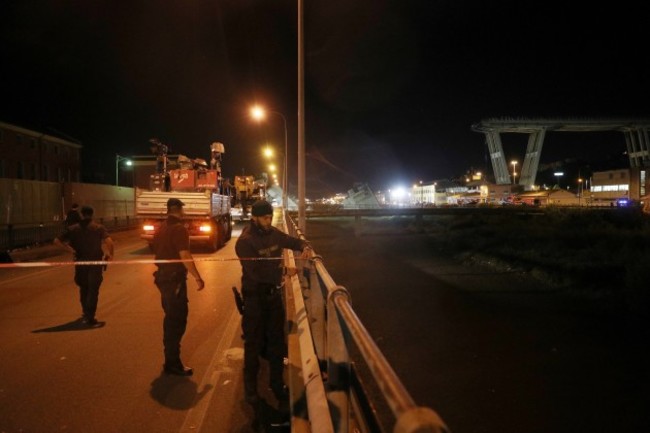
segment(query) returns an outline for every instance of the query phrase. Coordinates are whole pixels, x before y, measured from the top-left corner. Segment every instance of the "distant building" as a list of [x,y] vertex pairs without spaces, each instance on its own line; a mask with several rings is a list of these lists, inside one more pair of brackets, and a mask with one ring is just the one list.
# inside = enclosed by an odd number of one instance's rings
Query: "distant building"
[[80,182],[81,152],[82,146],[77,143],[58,137],[6,123],[0,121],[0,178],[33,180],[51,182]]
[[523,204],[533,206],[578,206],[582,204],[580,198],[575,194],[569,191],[562,189],[550,189],[548,190],[542,190],[525,192],[518,195],[519,201]]
[[622,199],[629,199],[634,201],[638,201],[649,192],[649,184],[650,180],[647,175],[647,168],[641,167],[634,167],[596,172],[593,173],[589,190],[585,194],[585,198],[588,204],[598,206],[605,206],[616,205],[617,200]]
[[480,186],[481,202],[488,204],[504,204],[512,194],[513,186],[508,184],[504,185],[491,183],[487,183]]

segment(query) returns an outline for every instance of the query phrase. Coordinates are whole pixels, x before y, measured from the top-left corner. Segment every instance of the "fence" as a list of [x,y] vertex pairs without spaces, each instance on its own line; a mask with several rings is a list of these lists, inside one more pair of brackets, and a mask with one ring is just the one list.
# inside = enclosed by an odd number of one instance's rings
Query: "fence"
[[135,216],[133,188],[91,184],[46,182],[16,179],[0,179],[0,251],[5,251],[50,242],[62,231],[66,212],[74,202],[83,205],[93,206],[95,220],[112,230],[135,227],[137,223]]
[[[310,264],[303,267],[298,283],[291,284],[287,291],[287,310],[292,328],[289,333],[289,364],[300,372],[289,373],[294,407],[305,407],[304,414],[294,411],[293,432],[348,433],[354,431],[369,433],[389,432],[398,433],[441,433],[449,432],[443,421],[432,409],[417,406],[378,347],[352,308],[347,290],[335,283],[318,255],[314,255]],[[305,239],[297,224],[286,214],[284,223],[287,233]],[[287,252],[288,265],[295,265],[292,255]],[[304,396],[305,404],[297,403],[297,395]],[[309,422],[298,422],[308,417]],[[350,353],[356,353],[353,361]]]

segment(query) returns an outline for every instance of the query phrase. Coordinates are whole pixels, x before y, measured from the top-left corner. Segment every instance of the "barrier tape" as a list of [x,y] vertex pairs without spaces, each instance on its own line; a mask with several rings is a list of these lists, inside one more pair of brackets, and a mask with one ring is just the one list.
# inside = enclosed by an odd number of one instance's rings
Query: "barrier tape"
[[159,264],[178,263],[189,262],[212,261],[266,261],[283,260],[283,257],[254,257],[249,258],[205,258],[183,259],[164,259],[122,260],[115,260],[107,261],[103,260],[97,261],[75,261],[53,262],[30,262],[8,263],[0,263],[0,269],[5,268],[49,267],[64,266],[68,265],[81,266],[110,265],[131,264]]

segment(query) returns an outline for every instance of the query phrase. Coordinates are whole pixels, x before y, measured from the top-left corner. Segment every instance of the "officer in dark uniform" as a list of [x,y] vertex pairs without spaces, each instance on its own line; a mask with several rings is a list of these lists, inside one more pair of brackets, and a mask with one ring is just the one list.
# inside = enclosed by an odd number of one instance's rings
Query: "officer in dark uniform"
[[[204,289],[204,283],[193,261],[157,264],[158,269],[154,274],[154,281],[160,292],[162,305],[165,314],[163,322],[163,338],[165,362],[163,367],[166,374],[189,376],[193,374],[193,369],[182,364],[180,357],[180,343],[186,329],[188,311],[187,282],[187,272],[191,273],[196,280],[199,290]],[[182,222],[184,204],[180,199],[170,198],[167,203],[168,218],[161,226],[155,235],[153,241],[153,249],[156,260],[192,260],[192,256],[189,250],[189,233]]]
[[[285,313],[281,294],[283,271],[281,260],[241,260],[242,270],[242,292],[244,304],[242,323],[244,342],[244,380],[246,401],[252,404],[259,402],[259,396],[257,390],[257,377],[260,363],[259,358],[263,353],[269,362],[270,378],[270,387],[276,397],[281,403],[288,400],[288,394],[283,379],[284,359],[287,353],[284,331],[285,323]],[[286,234],[272,225],[273,209],[271,204],[263,199],[254,203],[251,210],[252,215],[250,224],[244,228],[235,245],[236,253],[240,259],[253,258],[281,258],[283,248],[304,252],[302,257],[307,257],[309,247],[306,242]],[[290,269],[290,273],[295,275],[295,269]]]
[[[90,261],[111,260],[114,252],[113,242],[104,226],[93,221],[93,208],[89,206],[82,206],[81,211],[81,219],[79,223],[70,225],[59,237],[55,238],[54,243],[67,249],[73,253],[75,261]],[[76,265],[74,280],[79,287],[82,310],[82,319],[85,324],[93,326],[98,323],[95,317],[98,301],[99,288],[103,280],[103,265]]]

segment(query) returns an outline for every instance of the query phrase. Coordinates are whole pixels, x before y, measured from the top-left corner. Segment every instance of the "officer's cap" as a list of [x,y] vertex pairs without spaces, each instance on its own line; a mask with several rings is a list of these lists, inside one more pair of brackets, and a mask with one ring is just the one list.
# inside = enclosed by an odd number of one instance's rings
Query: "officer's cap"
[[180,199],[174,198],[170,198],[167,202],[167,208],[177,207],[180,208],[184,206],[185,205]]
[[251,211],[253,216],[257,216],[272,215],[273,213],[273,207],[268,201],[264,200],[258,200],[252,205],[252,209]]

